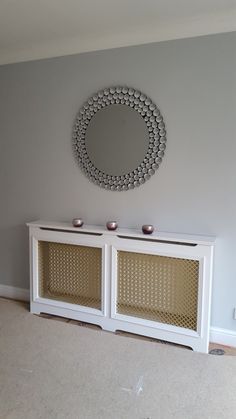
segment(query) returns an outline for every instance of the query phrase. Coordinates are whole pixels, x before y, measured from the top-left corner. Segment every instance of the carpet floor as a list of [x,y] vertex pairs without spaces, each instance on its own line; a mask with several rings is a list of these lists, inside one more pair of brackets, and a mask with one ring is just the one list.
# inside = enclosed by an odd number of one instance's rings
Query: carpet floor
[[232,419],[236,417],[236,358],[231,356],[215,356],[197,353],[173,346],[138,340],[84,327],[77,327],[72,324],[54,321],[30,314],[24,304],[0,299],[0,419]]

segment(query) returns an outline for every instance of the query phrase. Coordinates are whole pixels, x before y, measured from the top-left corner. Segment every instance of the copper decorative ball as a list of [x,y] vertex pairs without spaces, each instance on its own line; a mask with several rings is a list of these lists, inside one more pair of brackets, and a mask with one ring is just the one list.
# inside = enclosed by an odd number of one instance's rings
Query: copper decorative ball
[[152,225],[148,225],[146,224],[142,226],[142,230],[144,234],[152,234],[154,230],[154,226]]
[[111,231],[113,231],[117,229],[118,225],[119,224],[115,221],[108,221],[106,224],[107,229]]
[[82,219],[80,218],[74,218],[72,222],[73,226],[76,227],[82,227],[82,226],[84,223]]

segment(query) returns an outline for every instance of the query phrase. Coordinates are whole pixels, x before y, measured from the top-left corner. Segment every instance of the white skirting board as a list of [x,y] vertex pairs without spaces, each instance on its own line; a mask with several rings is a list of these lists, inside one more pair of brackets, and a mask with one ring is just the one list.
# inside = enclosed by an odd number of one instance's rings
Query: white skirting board
[[[210,342],[212,342],[228,346],[235,347],[236,347],[236,331],[232,330],[224,329],[215,327],[211,327],[210,332]],[[24,289],[11,286],[3,285],[0,284],[0,297],[4,297],[6,298],[24,301],[29,301],[30,299],[30,292],[28,289]]]
[[18,300],[23,301],[30,301],[30,293],[29,289],[24,289],[6,285],[0,284],[0,297],[4,297],[6,298]]
[[228,346],[235,347],[236,347],[236,331],[232,330],[219,328],[215,327],[211,327],[210,330],[210,342],[212,342]]

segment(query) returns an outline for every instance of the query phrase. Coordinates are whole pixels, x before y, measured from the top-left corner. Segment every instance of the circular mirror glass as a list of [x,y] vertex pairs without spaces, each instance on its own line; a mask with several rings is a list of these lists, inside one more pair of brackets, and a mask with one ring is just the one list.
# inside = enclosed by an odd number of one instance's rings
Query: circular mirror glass
[[93,162],[94,166],[102,172],[106,173],[113,176],[120,176],[136,169],[141,163],[148,150],[149,140],[148,130],[143,118],[132,108],[119,104],[114,104],[98,111],[91,120],[86,131],[85,140],[85,144],[89,159]]

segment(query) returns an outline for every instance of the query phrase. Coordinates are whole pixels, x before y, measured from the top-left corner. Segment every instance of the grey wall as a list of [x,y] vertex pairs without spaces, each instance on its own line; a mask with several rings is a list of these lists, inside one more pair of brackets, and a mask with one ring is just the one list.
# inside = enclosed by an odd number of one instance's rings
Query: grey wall
[[[29,286],[27,229],[24,223],[39,218],[49,220],[70,220],[75,216],[82,216],[87,224],[103,224],[110,218],[116,218],[121,226],[137,227],[147,222],[155,224],[160,230],[217,235],[218,239],[215,258],[212,317],[212,325],[223,328],[236,329],[236,323],[232,318],[233,308],[236,304],[236,269],[235,258],[236,226],[235,160],[236,152],[235,130],[236,112],[236,33],[225,34],[89,53],[80,55],[4,66],[0,67],[0,189],[1,193],[0,218],[0,283],[25,288]],[[166,155],[158,171],[145,185],[130,191],[118,193],[103,190],[88,181],[80,171],[72,155],[71,134],[74,116],[85,99],[100,88],[115,84],[128,85],[141,90],[152,98],[158,105],[165,119],[168,135]]]

